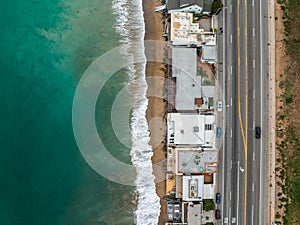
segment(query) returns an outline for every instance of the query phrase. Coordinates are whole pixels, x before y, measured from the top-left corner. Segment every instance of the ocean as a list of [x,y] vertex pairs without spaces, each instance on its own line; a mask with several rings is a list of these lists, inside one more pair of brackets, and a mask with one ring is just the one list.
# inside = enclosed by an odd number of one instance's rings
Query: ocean
[[[133,63],[138,59],[144,58],[143,45],[144,25],[142,7],[142,0],[94,0],[82,1],[78,0],[8,1],[1,0],[0,13],[0,96],[1,100],[0,121],[0,191],[1,195],[0,208],[0,225],[7,225],[104,225],[157,224],[159,212],[159,200],[155,192],[151,162],[152,151],[149,145],[149,134],[145,114],[148,102],[146,98],[145,62]],[[88,67],[100,56],[122,44],[122,52],[131,63],[129,67],[119,70],[106,82],[98,98],[95,116],[99,138],[103,140],[104,145],[115,158],[128,164],[132,164],[136,170],[135,187],[113,182],[101,176],[89,166],[82,155],[76,141],[73,130],[72,117],[73,101],[77,86]],[[123,133],[115,134],[112,110],[118,110],[118,118],[124,118],[117,123]],[[124,91],[128,98],[115,106],[119,93]]]

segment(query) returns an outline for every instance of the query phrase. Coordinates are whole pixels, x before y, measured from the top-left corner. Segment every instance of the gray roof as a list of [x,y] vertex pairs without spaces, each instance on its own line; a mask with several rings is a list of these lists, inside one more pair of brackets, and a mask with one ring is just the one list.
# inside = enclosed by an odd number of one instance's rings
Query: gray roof
[[216,60],[217,58],[217,51],[216,46],[204,46],[202,47],[203,55],[203,59],[206,60]]
[[197,5],[203,8],[203,1],[207,1],[205,0],[168,0],[167,5],[167,9],[170,10],[174,9],[178,9],[192,5]]
[[172,48],[172,76],[176,78],[176,87],[175,106],[177,110],[195,110],[195,98],[201,98],[201,76],[197,76],[197,57],[196,48]]
[[197,5],[201,7],[203,7],[203,0],[179,0],[180,2],[180,7],[192,5]]

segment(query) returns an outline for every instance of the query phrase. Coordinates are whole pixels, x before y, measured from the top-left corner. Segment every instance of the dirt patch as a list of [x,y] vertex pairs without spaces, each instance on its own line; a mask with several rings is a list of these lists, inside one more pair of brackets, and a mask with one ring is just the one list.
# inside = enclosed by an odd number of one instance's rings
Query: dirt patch
[[276,139],[276,213],[275,215],[277,224],[300,224],[300,196],[299,192],[300,186],[300,122],[299,111],[300,95],[299,91],[300,85],[300,76],[299,72],[300,66],[300,33],[299,29],[300,19],[299,13],[300,7],[300,1],[294,0],[284,3],[285,1],[281,0],[277,0],[275,7],[276,49]]

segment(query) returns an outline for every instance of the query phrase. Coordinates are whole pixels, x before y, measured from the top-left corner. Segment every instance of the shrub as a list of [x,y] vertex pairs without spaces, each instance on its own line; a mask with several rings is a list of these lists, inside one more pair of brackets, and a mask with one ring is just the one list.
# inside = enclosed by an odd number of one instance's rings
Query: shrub
[[220,0],[214,0],[212,4],[211,14],[215,14],[220,11],[223,6],[222,1]]
[[214,201],[210,199],[205,199],[207,200],[203,200],[203,208],[206,212],[207,211],[215,210],[215,205]]

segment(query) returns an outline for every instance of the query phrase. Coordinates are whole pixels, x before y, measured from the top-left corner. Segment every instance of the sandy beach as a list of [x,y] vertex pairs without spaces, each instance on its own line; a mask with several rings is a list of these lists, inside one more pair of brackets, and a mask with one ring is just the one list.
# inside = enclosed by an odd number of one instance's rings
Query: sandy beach
[[[157,143],[157,140],[165,140],[166,120],[166,104],[161,97],[148,96],[149,101],[148,106],[147,113],[146,117],[149,124],[149,128],[151,133],[151,138],[150,143],[153,147],[154,153],[152,160],[153,164],[165,160],[165,150],[163,142]],[[143,3],[144,14],[146,31],[145,36],[145,40],[158,40],[163,41],[162,33],[163,31],[162,17],[161,13],[155,12],[154,9],[155,6],[161,5],[160,1],[156,0],[144,0]],[[159,220],[159,225],[165,224],[166,220],[166,202],[162,198],[165,194],[165,182],[161,182],[156,184],[156,190],[161,200],[161,212]],[[161,78],[165,77],[164,66],[161,62],[147,62],[146,71],[146,76],[157,76]],[[162,93],[164,86],[164,79],[158,79],[158,82],[152,83],[151,90],[157,90],[157,93]],[[163,58],[163,56],[159,56],[159,57]]]

